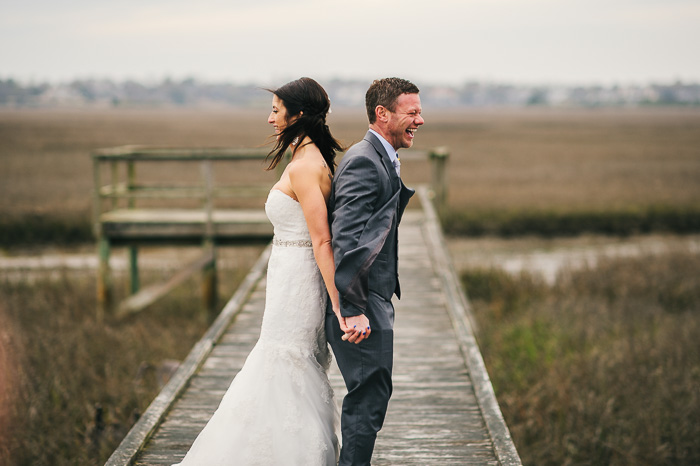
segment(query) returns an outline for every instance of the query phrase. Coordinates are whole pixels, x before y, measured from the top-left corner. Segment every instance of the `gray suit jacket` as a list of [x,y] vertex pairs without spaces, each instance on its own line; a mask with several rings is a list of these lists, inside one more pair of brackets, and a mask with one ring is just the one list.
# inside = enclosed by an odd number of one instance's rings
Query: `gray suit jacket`
[[398,241],[397,228],[404,210],[414,191],[406,187],[397,174],[383,146],[377,137],[368,131],[363,140],[351,147],[342,159],[337,169],[329,202],[329,217],[336,268],[335,283],[340,295],[341,314],[345,317],[366,313],[369,292],[373,291],[386,300],[390,300],[394,292],[400,299],[400,287],[398,279]]

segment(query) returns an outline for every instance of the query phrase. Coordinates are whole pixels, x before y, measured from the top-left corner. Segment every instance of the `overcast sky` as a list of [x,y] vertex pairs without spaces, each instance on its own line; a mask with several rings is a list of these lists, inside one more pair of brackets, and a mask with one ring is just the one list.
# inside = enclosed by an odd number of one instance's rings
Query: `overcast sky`
[[614,84],[682,81],[700,81],[700,0],[137,0],[0,0],[0,79],[13,78],[25,81],[65,81],[77,78],[135,79],[145,81],[192,77],[203,81],[275,84],[304,75],[321,80],[399,76],[421,83],[459,83],[468,80],[515,83],[562,84]]

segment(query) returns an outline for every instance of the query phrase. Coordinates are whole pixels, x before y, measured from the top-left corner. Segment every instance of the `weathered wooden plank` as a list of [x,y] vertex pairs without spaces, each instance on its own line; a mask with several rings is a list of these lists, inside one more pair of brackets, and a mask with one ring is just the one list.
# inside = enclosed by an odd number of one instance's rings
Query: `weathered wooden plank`
[[475,327],[464,292],[455,273],[447,251],[437,215],[425,187],[419,187],[418,194],[427,219],[424,230],[428,247],[435,265],[435,269],[442,282],[448,305],[447,309],[452,320],[468,368],[475,387],[475,394],[480,407],[499,462],[503,465],[520,465],[521,461],[500,410],[472,329]]
[[[179,238],[188,237],[203,238],[206,232],[207,218],[206,212],[201,210],[177,209],[119,209],[102,213],[99,219],[103,235],[113,240],[118,240],[146,238],[166,238],[170,241],[175,241]],[[212,212],[212,218],[215,238],[260,237],[271,237],[273,231],[270,223],[262,209],[252,210],[227,210],[217,209]]]
[[[156,223],[200,223],[206,221],[206,213],[200,210],[188,209],[135,209],[121,209],[109,211],[102,214],[101,219],[106,222]],[[252,210],[234,209],[228,210],[214,210],[214,220],[222,223],[229,222],[233,223],[254,222],[258,222],[268,218],[261,209]],[[266,220],[268,224],[270,220]]]
[[[99,190],[99,195],[103,198],[114,198],[135,200],[142,199],[161,199],[165,200],[182,199],[204,199],[207,195],[206,187],[190,185],[182,185],[154,186],[129,185],[125,183],[115,183],[117,184],[102,186]],[[234,186],[211,187],[211,195],[215,198],[264,197],[269,191],[269,185],[248,185],[238,184]]]
[[[486,422],[480,384],[489,383],[473,366],[465,363],[463,328],[456,326],[449,307],[454,305],[450,290],[446,291],[445,259],[436,260],[429,248],[432,234],[425,225],[429,220],[420,212],[406,212],[400,233],[401,250],[400,269],[404,299],[396,301],[394,383],[394,390],[384,427],[377,441],[373,465],[470,465],[520,464],[515,452],[517,462],[500,451],[494,440],[493,419]],[[225,331],[185,391],[174,404],[135,463],[143,465],[172,464],[182,458],[196,436],[215,410],[232,379],[242,366],[248,353],[257,340],[264,302],[265,282],[261,279],[248,302],[243,305],[235,323]],[[329,376],[339,404],[345,393],[345,387],[336,365],[332,364]]]
[[255,160],[264,159],[267,155],[268,151],[260,149],[214,148],[173,148],[130,145],[100,149],[93,151],[92,157],[96,160],[112,161],[116,160],[127,161],[176,161],[227,160]]
[[124,300],[119,305],[116,313],[117,317],[123,317],[129,314],[138,312],[148,306],[168,293],[174,288],[182,283],[193,274],[201,270],[206,264],[211,263],[215,259],[213,250],[209,249],[198,258],[177,272],[166,281],[160,282],[145,288]]

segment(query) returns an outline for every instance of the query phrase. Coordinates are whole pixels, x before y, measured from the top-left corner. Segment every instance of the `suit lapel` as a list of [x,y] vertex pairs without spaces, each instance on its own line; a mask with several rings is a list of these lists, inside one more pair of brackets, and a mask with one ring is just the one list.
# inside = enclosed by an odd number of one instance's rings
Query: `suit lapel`
[[385,149],[382,143],[372,132],[368,131],[365,137],[374,147],[380,157],[390,179],[393,193],[401,188],[401,182],[400,178],[396,172],[396,170],[392,163],[390,158]]

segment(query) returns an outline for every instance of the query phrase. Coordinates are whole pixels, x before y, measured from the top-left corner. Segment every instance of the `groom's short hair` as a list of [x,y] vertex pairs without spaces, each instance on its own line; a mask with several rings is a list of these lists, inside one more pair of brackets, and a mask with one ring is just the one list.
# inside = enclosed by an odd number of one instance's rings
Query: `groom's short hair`
[[401,78],[394,77],[375,80],[366,92],[365,100],[366,108],[370,125],[376,121],[376,115],[375,111],[376,107],[380,105],[394,113],[398,97],[403,94],[418,94],[419,90],[417,86],[409,81]]

